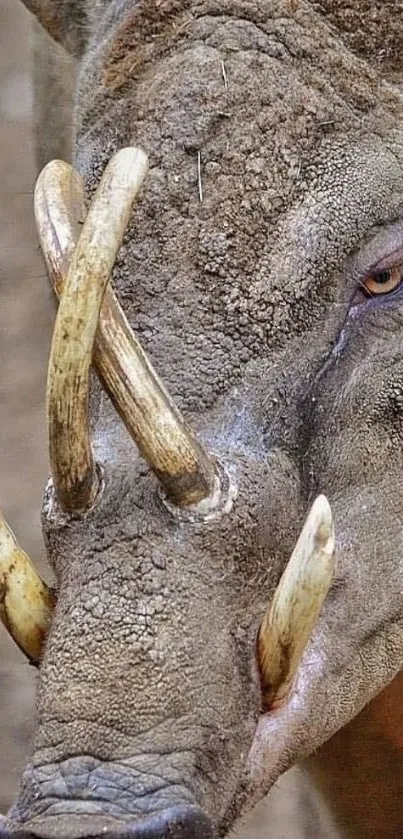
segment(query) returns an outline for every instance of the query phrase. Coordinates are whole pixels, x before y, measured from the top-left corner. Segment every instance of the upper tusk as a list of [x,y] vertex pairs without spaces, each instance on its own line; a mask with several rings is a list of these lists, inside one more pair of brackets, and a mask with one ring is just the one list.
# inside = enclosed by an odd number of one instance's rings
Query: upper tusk
[[278,585],[271,604],[264,617],[260,628],[258,642],[258,655],[263,687],[264,706],[268,707],[285,699],[291,690],[300,662],[332,582],[335,562],[334,550],[335,542],[331,508],[325,496],[321,495],[315,501],[309,513],[289,562]]
[[43,169],[36,182],[34,200],[35,217],[40,241],[49,274],[57,294],[61,295],[68,269],[78,242],[86,213],[82,178],[76,170],[64,161],[54,160]]
[[0,512],[0,618],[14,640],[31,662],[38,663],[40,659],[43,646],[52,615],[55,599],[52,593],[36,572],[35,568],[29,557],[18,545],[12,532]]
[[[121,417],[144,457],[156,474],[170,499],[181,506],[194,504],[212,495],[217,481],[214,463],[198,442],[168,394],[132,331],[132,330],[109,284],[103,300],[94,347],[94,362],[103,384]],[[83,190],[81,178],[71,167],[60,161],[54,161],[46,166],[37,182],[35,194],[35,214],[41,243],[50,276],[56,292],[60,295],[71,258],[80,234],[79,222],[83,217]]]
[[[141,186],[147,170],[147,157],[141,150],[128,148],[118,152],[105,169],[89,211],[68,269],[54,330],[48,371],[47,406],[51,468],[55,489],[62,508],[69,512],[83,512],[93,504],[98,487],[98,478],[91,448],[89,428],[89,380],[94,341],[103,297],[129,218],[132,203]],[[54,208],[54,201],[49,199],[48,211]]]

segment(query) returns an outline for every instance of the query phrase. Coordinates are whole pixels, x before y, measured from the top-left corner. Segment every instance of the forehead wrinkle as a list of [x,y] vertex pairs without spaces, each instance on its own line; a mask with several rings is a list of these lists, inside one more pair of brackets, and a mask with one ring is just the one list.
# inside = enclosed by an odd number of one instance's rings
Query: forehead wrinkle
[[[322,279],[325,269],[335,270],[340,267],[345,259],[359,244],[361,239],[375,226],[395,218],[403,209],[403,162],[391,148],[385,148],[381,141],[364,135],[357,145],[337,143],[324,143],[319,156],[318,172],[298,205],[291,208],[280,227],[277,246],[272,249],[270,258],[271,268],[260,281],[267,287],[271,277],[274,283],[280,277],[282,284],[288,280],[301,291],[315,280],[318,274]],[[261,263],[267,262],[265,253]]]

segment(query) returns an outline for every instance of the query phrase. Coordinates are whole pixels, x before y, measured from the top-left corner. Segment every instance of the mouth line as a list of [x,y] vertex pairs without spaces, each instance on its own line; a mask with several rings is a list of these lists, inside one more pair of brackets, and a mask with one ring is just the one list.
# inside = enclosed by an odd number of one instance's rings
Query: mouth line
[[129,817],[124,820],[111,817],[88,815],[84,820],[82,815],[68,814],[66,822],[56,815],[44,815],[40,818],[35,818],[23,824],[17,824],[6,817],[0,816],[0,839],[59,839],[60,835],[74,839],[155,839],[155,837],[172,837],[172,839],[214,839],[215,834],[211,820],[198,806],[179,804],[148,815],[146,819]]

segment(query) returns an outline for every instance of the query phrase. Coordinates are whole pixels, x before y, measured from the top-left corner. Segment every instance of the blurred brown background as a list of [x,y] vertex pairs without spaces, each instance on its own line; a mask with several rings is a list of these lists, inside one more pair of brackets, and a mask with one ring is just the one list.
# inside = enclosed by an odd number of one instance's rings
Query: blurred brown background
[[[44,416],[46,366],[54,312],[54,304],[38,248],[33,217],[33,187],[36,175],[32,126],[32,57],[29,16],[17,0],[1,0],[0,17],[0,505],[19,542],[38,563],[47,578],[50,572],[43,563],[40,512],[43,487],[48,474]],[[36,672],[27,663],[0,626],[0,812],[6,811],[17,791],[19,779],[26,757],[33,724]],[[331,839],[335,836],[316,799],[308,795],[305,775],[295,770],[279,782],[268,800],[257,809],[243,830],[237,833],[238,839]]]
[[[41,559],[42,544],[39,518],[42,490],[47,473],[44,416],[44,398],[46,363],[53,313],[53,304],[37,245],[33,216],[33,186],[35,174],[31,125],[31,102],[29,28],[29,16],[15,0],[1,0],[0,11],[0,506],[23,547],[35,558]],[[0,810],[4,812],[16,790],[32,727],[36,671],[29,666],[0,626]]]

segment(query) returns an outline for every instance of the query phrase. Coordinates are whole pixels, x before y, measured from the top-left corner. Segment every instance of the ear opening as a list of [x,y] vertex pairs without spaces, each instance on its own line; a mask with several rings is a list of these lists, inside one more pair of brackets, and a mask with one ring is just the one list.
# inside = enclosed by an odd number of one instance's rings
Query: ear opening
[[84,0],[22,0],[23,3],[55,41],[63,45],[70,54],[78,58],[82,55],[86,43],[87,23]]

